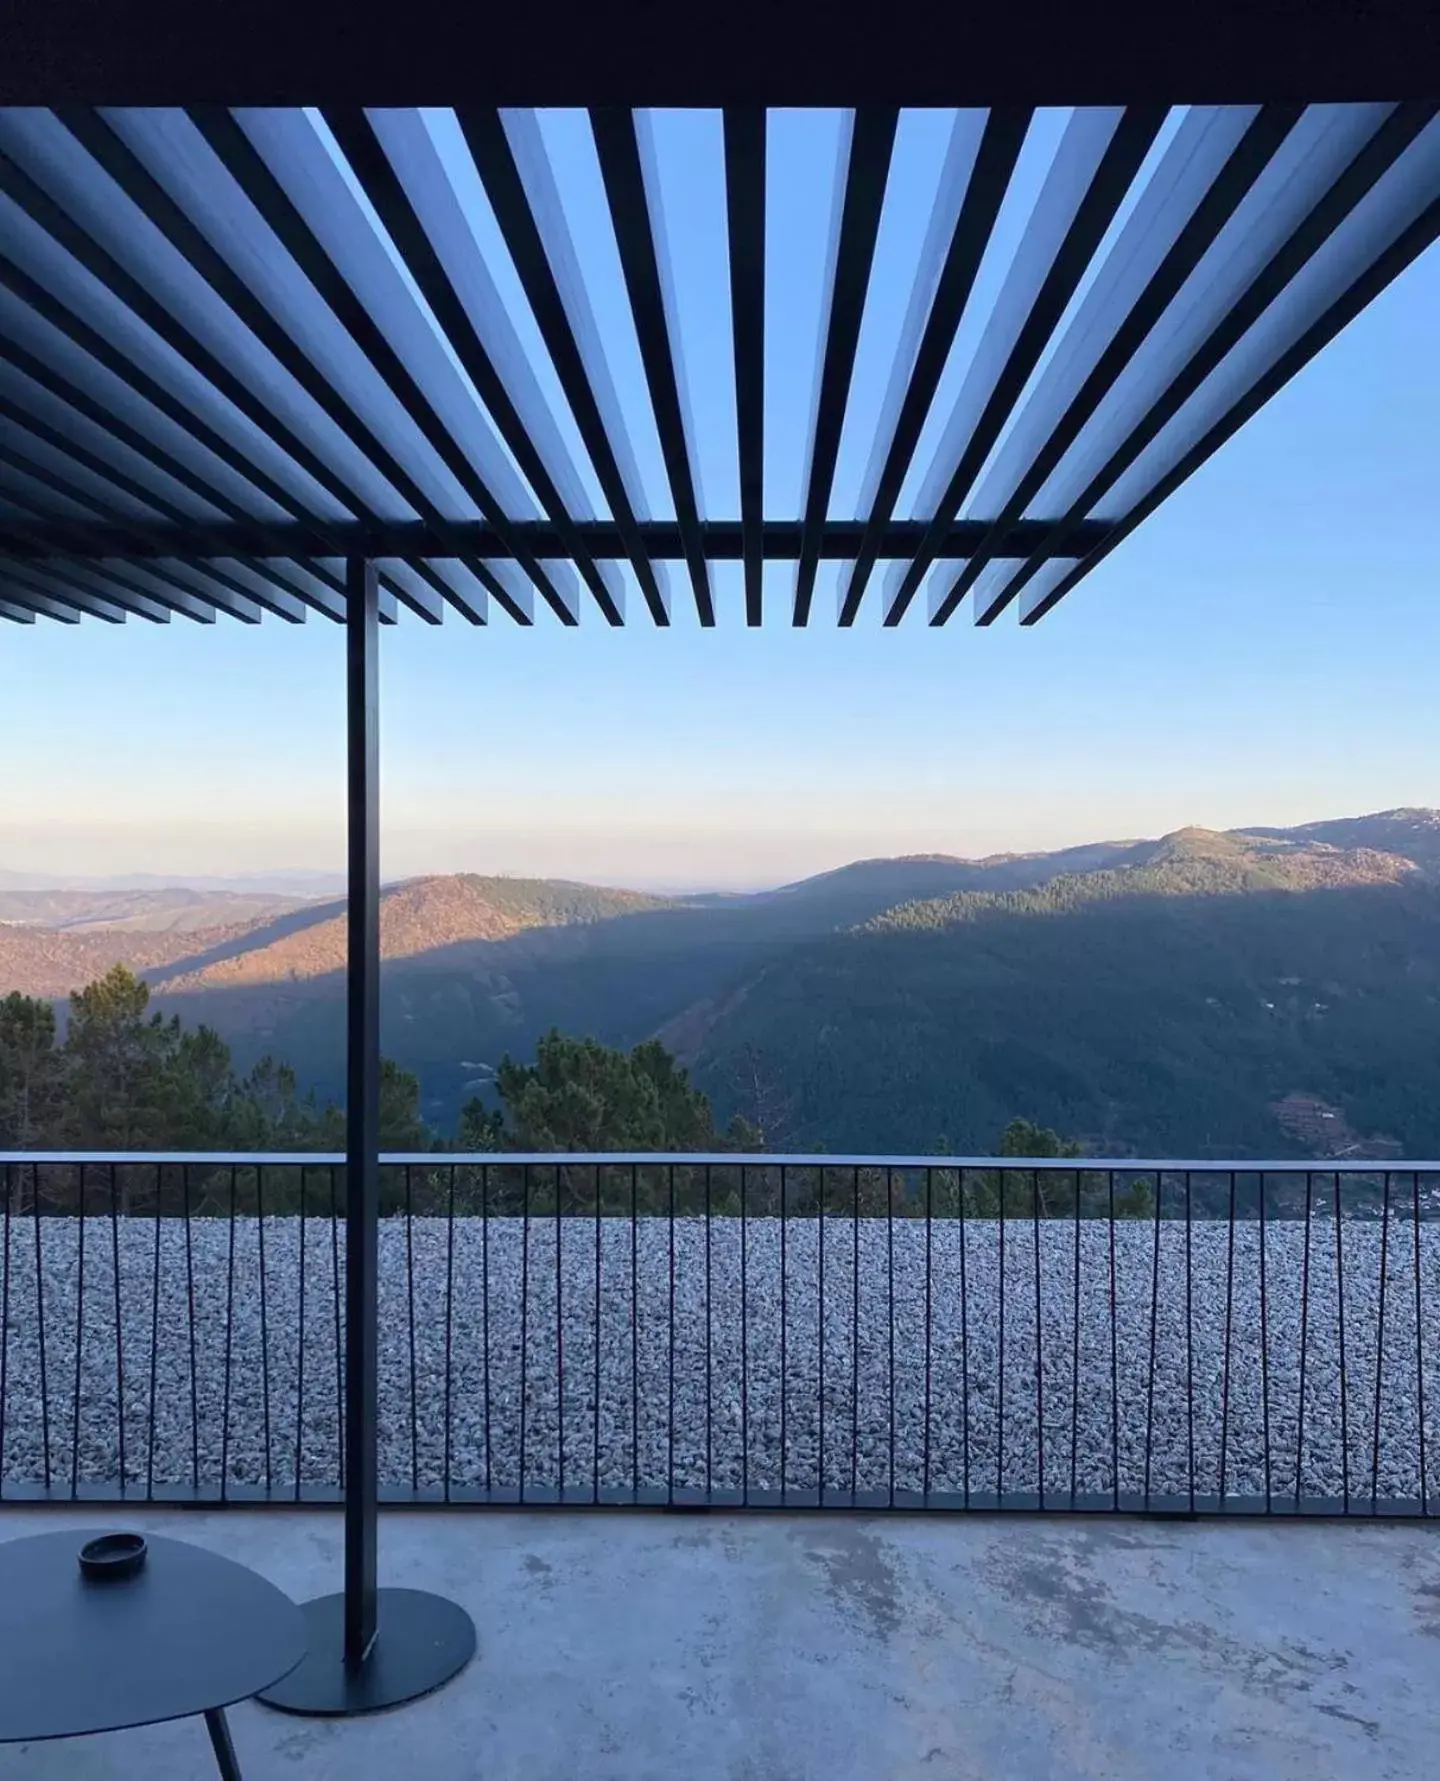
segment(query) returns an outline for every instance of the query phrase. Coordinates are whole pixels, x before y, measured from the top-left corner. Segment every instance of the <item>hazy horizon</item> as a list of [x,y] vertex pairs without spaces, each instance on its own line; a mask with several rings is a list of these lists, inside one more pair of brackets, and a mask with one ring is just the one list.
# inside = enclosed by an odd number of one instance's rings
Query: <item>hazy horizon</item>
[[[560,865],[549,868],[479,864],[382,864],[382,879],[388,884],[417,878],[463,873],[496,878],[561,880],[606,888],[631,889],[673,895],[767,891],[867,860],[938,856],[974,861],[996,856],[1052,853],[1076,846],[1158,839],[1183,829],[1231,830],[1302,827],[1309,823],[1384,814],[1392,810],[1430,807],[1417,800],[1402,799],[1369,809],[1328,809],[1288,820],[1264,812],[1233,821],[1169,821],[1157,827],[1119,832],[1075,834],[1064,839],[1003,846],[905,846],[835,855],[785,877],[660,877],[644,873],[607,873]],[[344,864],[253,866],[231,872],[156,866],[152,861],[98,872],[43,865],[14,851],[8,836],[0,830],[0,888],[129,888],[149,884],[157,887],[274,889],[283,886],[324,896],[344,889]]]

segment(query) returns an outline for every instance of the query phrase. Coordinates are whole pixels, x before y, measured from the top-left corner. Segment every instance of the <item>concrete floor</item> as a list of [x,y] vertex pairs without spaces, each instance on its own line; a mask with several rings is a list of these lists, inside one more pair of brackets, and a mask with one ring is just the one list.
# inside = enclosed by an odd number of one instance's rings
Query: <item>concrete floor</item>
[[[445,1692],[368,1722],[305,1722],[246,1703],[230,1717],[247,1781],[303,1776],[318,1781],[827,1781],[1112,1781],[1415,1781],[1434,1772],[1440,1745],[1440,1529],[1422,1526],[783,1516],[392,1512],[381,1523],[382,1581],[449,1592],[474,1613],[480,1656]],[[135,1513],[116,1522],[176,1535],[249,1563],[299,1599],[335,1588],[340,1575],[340,1522],[329,1512]],[[202,1724],[195,1721],[66,1743],[0,1747],[0,1781],[190,1780],[214,1773]],[[93,1508],[0,1511],[0,1538],[114,1519]]]

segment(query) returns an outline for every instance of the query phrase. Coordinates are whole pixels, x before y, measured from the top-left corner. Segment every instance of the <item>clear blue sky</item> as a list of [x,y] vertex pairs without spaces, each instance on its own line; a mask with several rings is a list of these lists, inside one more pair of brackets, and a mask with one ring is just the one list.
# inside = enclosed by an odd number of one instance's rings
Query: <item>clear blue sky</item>
[[[689,615],[688,583],[674,574],[675,627],[654,632],[632,587],[630,628],[615,634],[589,613],[580,629],[402,622],[382,639],[384,868],[388,875],[462,868],[672,886],[761,885],[876,853],[1022,849],[1199,824],[1289,823],[1401,804],[1440,804],[1440,539],[1434,530],[1440,443],[1440,255],[1433,250],[1039,627],[927,627],[921,601],[902,630],[881,631],[875,578],[861,624],[846,634],[830,625],[834,576],[823,577],[810,630],[787,627],[790,568],[770,572],[771,626],[747,632],[733,565],[716,570],[720,627],[704,635]],[[342,856],[342,634],[326,624],[200,627],[0,626],[0,705],[7,735],[0,798],[0,866],[16,870],[195,874],[338,866]],[[767,512],[795,513],[799,502],[838,120],[812,116],[773,123]],[[658,119],[665,207],[707,513],[738,512],[717,118],[699,114]],[[832,512],[853,513],[910,276],[933,197],[949,122],[934,114],[904,123]],[[544,126],[654,513],[670,512],[633,341],[620,326],[619,277],[591,158],[574,118]],[[963,336],[920,455],[933,448],[964,361]]]

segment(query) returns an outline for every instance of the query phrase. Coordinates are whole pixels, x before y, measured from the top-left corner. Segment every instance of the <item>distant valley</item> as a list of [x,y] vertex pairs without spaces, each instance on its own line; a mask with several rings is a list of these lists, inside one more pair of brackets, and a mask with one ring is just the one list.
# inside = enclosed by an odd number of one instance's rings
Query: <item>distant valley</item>
[[[673,897],[553,881],[459,875],[415,878],[386,889],[382,912],[384,1049],[421,1078],[426,1116],[446,1130],[505,1053],[525,1058],[550,1026],[625,1047],[657,1035],[686,1063],[722,1117],[740,1111],[779,1149],[988,1152],[1006,1121],[1024,1115],[1113,1154],[1440,1156],[1440,811],[1401,810],[1290,829],[1203,832],[975,860],[933,856],[861,861],[780,889],[749,895]],[[344,901],[270,889],[44,887],[0,873],[0,988],[61,999],[119,960],[143,972],[161,1009],[219,1030],[243,1062],[272,1051],[328,1096],[343,1087]]]

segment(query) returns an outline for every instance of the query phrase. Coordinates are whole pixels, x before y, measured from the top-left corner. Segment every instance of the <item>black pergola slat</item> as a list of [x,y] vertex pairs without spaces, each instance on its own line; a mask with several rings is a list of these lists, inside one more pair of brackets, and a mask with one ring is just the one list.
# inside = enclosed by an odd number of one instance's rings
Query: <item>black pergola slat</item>
[[[1002,430],[1164,122],[1164,107],[1127,107],[1117,125],[985,405],[943,493],[931,522],[936,534],[958,514]],[[929,543],[921,543],[883,619],[886,626],[897,625],[936,557]]]
[[[243,379],[177,322],[155,297],[82,228],[11,159],[0,152],[0,189],[87,271],[110,290],[170,348],[322,486],[359,514],[364,509],[322,458],[260,403]],[[179,414],[156,395],[157,386],[48,292],[40,303],[28,294],[34,283],[22,269],[6,263],[0,276],[40,314],[166,414],[186,425],[197,439],[248,478],[263,493],[313,526],[317,541],[323,542],[323,524],[233,448],[222,452],[212,442],[217,431],[179,403]],[[198,234],[97,114],[67,113],[65,123],[138,207],[163,229],[163,221],[146,208],[146,199],[179,226],[181,251],[189,252],[200,241]],[[341,592],[340,579],[326,573],[319,577]]]
[[1006,193],[1033,114],[1024,108],[999,110],[989,115],[929,312],[857,557],[841,599],[840,625],[853,625],[869,578],[879,556],[882,530],[893,514]]
[[1088,552],[1060,582],[1020,618],[1022,625],[1033,626],[1164,502],[1392,282],[1440,238],[1440,201],[1438,197],[1407,227],[1385,251],[1334,301],[1241,398],[1230,407],[1107,535]]
[[307,512],[285,487],[249,460],[223,431],[210,425],[157,380],[149,376],[87,322],[59,302],[21,268],[0,251],[0,282],[40,317],[166,417],[187,431],[199,444],[252,485],[261,494],[311,530],[312,549],[326,549],[323,523]]
[[[252,204],[363,353],[441,462],[500,535],[505,536],[510,524],[500,504],[448,430],[381,327],[356,296],[258,150],[229,111],[219,108],[193,108],[189,114],[192,122]],[[512,551],[537,587],[561,607],[569,608],[541,563],[519,546]],[[432,507],[436,523],[447,524]]]
[[821,371],[812,425],[803,521],[804,530],[794,592],[793,624],[808,624],[819,554],[818,541],[828,511],[899,117],[898,108],[859,109],[854,116],[831,285],[828,292]]
[[[328,522],[309,512],[288,488],[242,453],[227,434],[207,421],[125,355],[80,316],[62,304],[24,270],[0,252],[0,281],[38,315],[172,422],[190,433],[194,439],[276,505],[289,510],[311,534],[310,549],[329,555],[343,555],[343,549]],[[318,562],[307,565],[315,577],[338,594],[343,594],[342,578]],[[438,577],[427,577],[442,595],[446,589]],[[383,581],[392,596],[398,591],[392,577]],[[466,613],[474,621],[479,623],[479,614]],[[222,375],[229,379],[228,369],[221,367]],[[268,410],[253,405],[268,418]],[[306,595],[307,602],[314,606],[313,596]],[[295,440],[302,453],[309,450]]]
[[353,109],[324,113],[325,120],[342,149],[366,195],[402,255],[408,269],[494,421],[498,431],[565,546],[555,554],[572,558],[609,624],[619,624],[620,612],[577,530],[542,455],[527,430],[503,381],[424,229],[364,111]]
[[101,622],[124,622],[124,615],[92,610],[50,597],[38,589],[27,586],[21,578],[12,577],[7,570],[0,578],[0,616],[13,623],[33,626],[40,615],[66,625],[78,625],[83,617],[92,617]]
[[[123,447],[165,477],[229,519],[238,547],[246,551],[265,549],[265,525],[167,449],[122,417],[110,412],[100,400],[22,346],[0,335],[0,361]],[[209,549],[211,520],[190,513],[139,482],[132,482],[133,490],[180,528],[190,528],[198,544]],[[51,427],[38,412],[33,415],[33,430],[93,470],[107,461]],[[0,403],[14,424],[32,425],[32,411],[19,396],[0,389]]]
[[1025,511],[1112,387],[1299,121],[1304,108],[1286,105],[1261,107],[1201,200],[1018,483],[983,541],[936,607],[933,622],[944,623],[993,558],[992,544]]
[[[85,548],[86,536],[72,532],[57,539],[44,511],[32,494],[8,481],[0,487],[5,498],[38,517],[32,522],[11,514],[4,523],[18,542],[10,544],[11,567],[21,566],[137,617],[162,621],[172,613],[203,623],[213,623],[217,610],[244,623],[258,623],[262,609],[292,623],[303,616],[304,607],[265,587],[264,571],[260,590],[241,583],[209,559],[181,558],[182,565],[206,584],[200,589],[182,579],[169,564],[144,560],[142,540],[123,530],[117,541],[123,568],[112,559],[97,563],[94,552]],[[97,505],[90,495],[41,466],[0,445],[0,463],[20,470],[27,479],[52,488],[79,504]],[[320,606],[328,618],[335,614]]]
[[[99,112],[78,107],[63,113],[61,120],[107,175],[356,449],[417,513],[441,526],[444,520],[397,458],[322,375],[197,226]],[[78,242],[62,241],[133,308],[171,348],[207,378],[321,486],[364,521],[378,517],[321,454],[313,451],[251,394],[241,379],[93,242],[83,236]],[[468,565],[519,623],[529,623],[528,614],[513,605],[507,592],[476,563]],[[441,581],[422,570],[433,587],[475,623],[480,615],[454,597]],[[405,602],[423,618],[430,615],[409,599]]]
[[458,111],[459,121],[539,329],[614,520],[627,542],[627,551],[654,623],[668,625],[669,613],[641,536],[634,508],[610,438],[500,114],[492,109],[466,107]]
[[[40,558],[61,554],[81,560],[103,556],[136,559],[165,556],[185,560],[193,569],[243,597],[240,608],[218,601],[229,614],[250,623],[251,612],[266,603],[262,593],[236,583],[208,561],[197,561],[188,552],[195,542],[183,515],[169,550],[150,550],[151,539],[141,521],[102,528],[108,541],[102,548],[97,530],[74,520],[60,525],[10,483],[3,491],[12,499],[23,500],[37,521],[26,529],[32,547]],[[7,465],[27,481],[47,487],[69,502],[103,514],[105,507],[95,495],[22,451],[12,432],[8,442],[0,442],[0,465]],[[101,459],[68,442],[68,454],[73,461],[136,498],[174,514],[179,510],[160,506],[156,497]],[[54,447],[65,444],[44,423],[17,410],[0,397],[0,415]],[[112,566],[107,564],[105,580],[119,591],[128,588],[149,600],[164,598],[149,587],[137,587]],[[188,597],[186,605],[176,609],[189,612],[193,592],[165,569],[153,566],[148,573]],[[296,618],[298,609],[276,601],[268,609],[287,621]],[[315,609],[332,619],[337,613],[310,597]],[[116,604],[125,604],[117,591]]]
[[763,539],[766,166],[766,115],[762,109],[729,108],[724,112],[723,127],[727,224],[746,624],[759,627],[763,618]]
[[1098,471],[1064,517],[1051,528],[1044,543],[990,603],[989,617],[992,621],[1049,559],[1061,552],[1071,535],[1070,528],[1080,522],[1204,383],[1235,345],[1322,247],[1440,110],[1434,103],[1411,102],[1394,109],[1220,320],[1135,428]]
[[712,627],[715,621],[714,604],[700,527],[692,445],[687,432],[675,362],[676,343],[671,339],[656,238],[634,114],[625,108],[593,108],[590,118],[662,452],[701,626]]
[[[77,622],[81,615],[93,617],[108,623],[123,623],[127,617],[138,617],[151,622],[163,622],[168,615],[126,585],[104,595],[93,594],[66,566],[21,564],[12,560],[4,566],[4,578],[48,605],[64,607],[70,616],[61,622]],[[60,616],[47,610],[46,616]]]
[[[254,558],[257,543],[263,552],[265,542],[254,525],[222,492],[214,489],[179,460],[115,415],[107,413],[97,401],[19,347],[0,339],[0,359],[4,359],[79,414],[86,417],[166,475],[223,512],[228,511],[237,529],[233,548],[219,547],[210,523],[187,514],[151,491],[127,478],[131,492],[168,517],[183,541],[179,550],[167,554],[192,555],[197,546],[213,554]],[[0,393],[0,409],[14,424],[24,426],[95,473],[117,478],[105,460],[57,434],[44,422]],[[312,592],[272,567],[266,572],[279,588],[306,606],[324,611]],[[294,613],[272,597],[271,608],[280,617],[291,618]],[[285,554],[299,557],[299,550]]]

